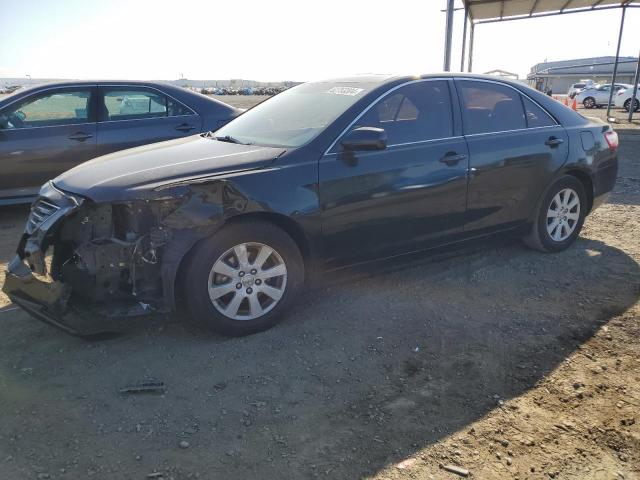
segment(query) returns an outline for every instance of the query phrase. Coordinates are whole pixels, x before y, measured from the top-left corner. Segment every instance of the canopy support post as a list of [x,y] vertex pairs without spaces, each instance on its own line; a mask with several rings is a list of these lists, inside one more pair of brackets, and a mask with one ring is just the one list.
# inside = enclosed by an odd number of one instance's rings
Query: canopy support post
[[460,67],[460,72],[464,72],[465,61],[466,45],[467,33],[468,19],[468,8],[465,4],[464,15],[463,36],[462,43],[462,47]]
[[472,73],[473,57],[474,37],[475,25],[473,21],[473,19],[471,19],[470,27],[469,46],[468,62],[467,71]]
[[611,83],[611,87],[609,97],[606,116],[609,122],[609,118],[611,109],[611,103],[613,99],[614,87],[617,75],[618,66],[621,43],[624,25],[626,10],[626,5],[622,7],[622,12],[620,25],[618,39],[615,61],[614,66]]
[[638,91],[638,84],[640,81],[640,52],[639,55],[635,73],[633,87],[633,91],[631,99],[629,113],[628,117],[628,121],[631,122],[633,118],[634,110],[633,106],[636,100],[636,96]]
[[450,71],[451,58],[452,44],[453,24],[454,6],[454,0],[447,0],[446,20],[445,39],[444,66],[444,71],[446,72]]

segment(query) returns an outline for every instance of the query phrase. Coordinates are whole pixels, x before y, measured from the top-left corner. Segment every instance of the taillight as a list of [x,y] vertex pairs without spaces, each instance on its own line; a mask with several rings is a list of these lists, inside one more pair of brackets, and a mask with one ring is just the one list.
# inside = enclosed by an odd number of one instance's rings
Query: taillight
[[619,143],[618,135],[614,130],[610,130],[604,133],[604,137],[608,145],[610,150],[613,151],[617,150]]

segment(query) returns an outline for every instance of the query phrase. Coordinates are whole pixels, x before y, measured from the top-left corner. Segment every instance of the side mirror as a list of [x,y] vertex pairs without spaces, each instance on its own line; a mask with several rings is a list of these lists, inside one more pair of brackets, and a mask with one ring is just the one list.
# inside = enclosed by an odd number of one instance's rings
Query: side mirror
[[349,132],[341,141],[342,146],[347,150],[355,151],[356,150],[363,150],[367,151],[376,150],[384,150],[387,146],[387,135],[384,129],[372,127],[359,127]]

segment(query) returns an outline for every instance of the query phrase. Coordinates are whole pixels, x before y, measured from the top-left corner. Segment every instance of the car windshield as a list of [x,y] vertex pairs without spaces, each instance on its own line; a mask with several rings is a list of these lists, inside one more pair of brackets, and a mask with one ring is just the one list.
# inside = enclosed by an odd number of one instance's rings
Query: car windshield
[[314,82],[296,86],[258,105],[215,132],[214,136],[218,139],[237,143],[284,147],[299,147],[308,143],[344,112],[378,84],[374,83],[334,82]]
[[573,87],[574,88],[578,89],[583,88],[587,85],[585,84],[580,83],[578,84],[574,84]]

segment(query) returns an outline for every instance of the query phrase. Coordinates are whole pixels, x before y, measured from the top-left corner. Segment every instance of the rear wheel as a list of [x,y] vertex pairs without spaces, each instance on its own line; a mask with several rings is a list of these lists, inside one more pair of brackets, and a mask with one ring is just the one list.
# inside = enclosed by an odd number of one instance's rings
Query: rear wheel
[[274,325],[290,305],[303,284],[304,266],[302,257],[295,243],[284,231],[267,222],[248,222],[228,226],[209,239],[199,244],[190,256],[185,273],[182,288],[193,322],[202,327],[225,335],[240,336],[264,330]]
[[577,178],[567,175],[556,181],[547,192],[540,205],[537,217],[528,236],[523,240],[530,247],[543,252],[557,252],[568,248],[577,238],[583,225],[587,209],[586,195],[583,185]]
[[[626,111],[629,111],[631,107],[631,100],[633,99],[629,99],[625,101],[623,106]],[[639,99],[634,99],[633,105],[634,109],[634,111],[638,111],[640,108],[640,101],[637,100]]]
[[583,102],[583,106],[587,109],[591,109],[595,107],[596,105],[595,99],[592,97],[586,97]]

